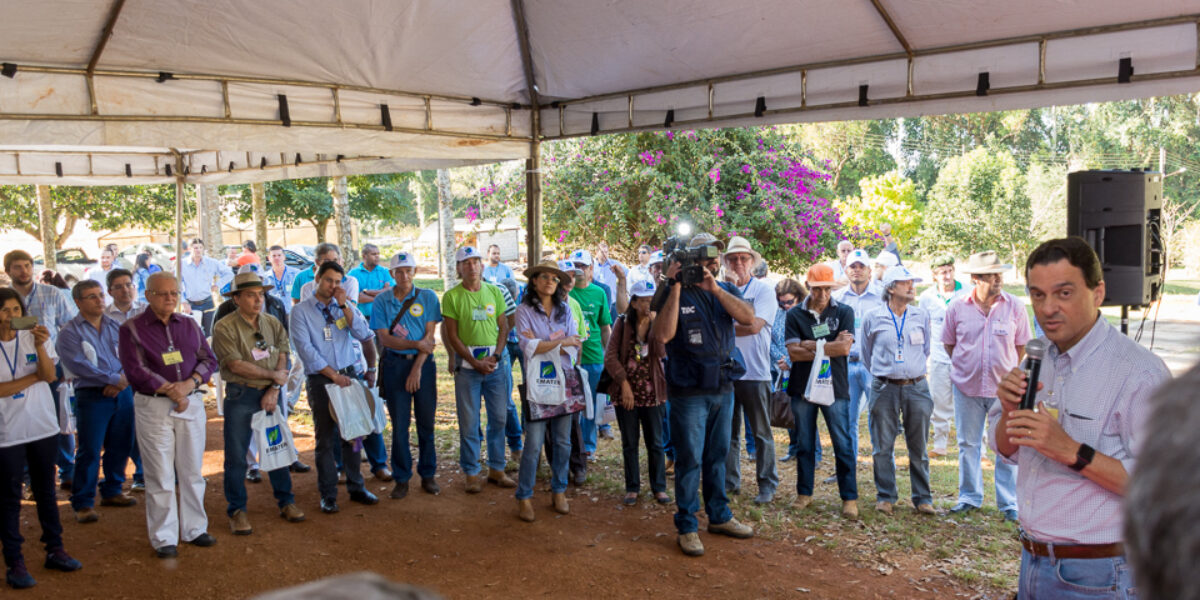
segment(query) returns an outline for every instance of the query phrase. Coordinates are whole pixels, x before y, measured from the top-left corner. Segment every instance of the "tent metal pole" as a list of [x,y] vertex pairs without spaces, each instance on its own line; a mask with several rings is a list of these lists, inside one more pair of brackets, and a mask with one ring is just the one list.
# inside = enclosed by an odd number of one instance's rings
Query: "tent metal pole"
[[541,110],[530,47],[528,24],[524,10],[523,0],[511,0],[512,12],[520,50],[531,110],[531,122],[530,155],[526,162],[526,195],[527,207],[526,222],[527,244],[527,265],[535,265],[540,262],[542,251],[542,180],[540,166]]
[[89,61],[86,72],[90,75],[94,73],[99,61],[108,41],[112,36],[115,26],[126,0],[115,0],[110,12],[108,19]]
[[896,23],[882,4],[881,0],[870,0],[876,11],[885,22],[899,43],[911,59],[913,51],[911,46]]

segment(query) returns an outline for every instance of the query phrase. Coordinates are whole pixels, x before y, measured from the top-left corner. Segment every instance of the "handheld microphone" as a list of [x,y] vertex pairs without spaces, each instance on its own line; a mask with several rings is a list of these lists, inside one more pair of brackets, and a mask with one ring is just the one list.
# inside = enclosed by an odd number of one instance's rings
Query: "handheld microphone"
[[1026,356],[1026,361],[1027,388],[1018,407],[1023,410],[1031,410],[1035,408],[1038,382],[1042,360],[1046,349],[1046,342],[1040,338],[1029,341],[1025,348]]

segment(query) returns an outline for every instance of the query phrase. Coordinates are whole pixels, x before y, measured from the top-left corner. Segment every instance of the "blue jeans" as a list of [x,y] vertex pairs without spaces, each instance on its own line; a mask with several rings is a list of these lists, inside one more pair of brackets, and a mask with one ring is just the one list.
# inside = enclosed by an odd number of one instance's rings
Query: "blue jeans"
[[504,396],[508,385],[508,378],[501,367],[486,376],[469,368],[460,368],[455,375],[455,395],[460,437],[460,466],[466,475],[473,476],[480,473],[479,457],[480,449],[480,401],[481,397],[486,408],[488,424],[486,433],[487,453],[487,463],[490,469],[503,470],[506,464],[505,453],[506,400]]
[[[595,453],[597,446],[597,433],[598,427],[593,419],[588,419],[585,414],[581,418],[581,429],[584,442],[584,451],[589,454]],[[581,364],[579,367],[587,372],[590,386],[593,398],[597,395],[597,388],[600,376],[603,369],[603,364]],[[598,406],[596,410],[602,410],[603,407]]]
[[101,498],[109,498],[121,494],[127,460],[132,447],[133,423],[133,392],[131,387],[127,387],[114,397],[104,397],[102,387],[76,388],[78,451],[74,476],[72,481],[73,493],[70,499],[72,508],[78,510],[94,507],[102,448],[104,481],[100,488]]
[[675,461],[675,453],[671,438],[670,417],[670,404],[665,402],[662,406],[662,446],[665,459]]
[[1031,599],[1052,598],[1056,600],[1083,600],[1103,598],[1135,600],[1137,596],[1132,572],[1124,557],[1089,559],[1057,559],[1035,556],[1023,549],[1020,568],[1018,597]]
[[[965,396],[957,387],[953,386],[955,417],[957,432],[959,475],[959,491],[958,502],[977,507],[982,506],[984,489],[981,460],[983,450],[984,428],[988,411],[998,400],[994,398]],[[995,456],[994,476],[997,508],[1002,511],[1017,510],[1016,488],[1017,466],[1005,463]]]
[[[235,383],[227,383],[225,390],[224,413],[224,492],[227,502],[227,515],[232,515],[237,511],[246,509],[248,500],[245,483],[247,467],[247,454],[252,434],[252,416],[261,410],[261,401],[265,391]],[[277,504],[281,508],[294,502],[289,467],[285,467],[267,472]]]
[[926,451],[926,444],[933,405],[926,379],[907,385],[898,385],[875,379],[871,385],[871,412],[874,419],[870,426],[877,444],[873,443],[873,461],[874,477],[878,493],[878,501],[896,503],[898,496],[895,471],[894,444],[902,423],[908,452],[912,502],[916,505],[932,503],[929,475],[929,463]]
[[415,395],[404,388],[415,361],[401,358],[386,350],[380,369],[382,379],[380,389],[387,404],[392,423],[392,464],[393,476],[397,482],[407,482],[412,478],[413,470],[410,442],[410,422],[415,413],[418,444],[418,455],[417,472],[422,479],[434,478],[436,472],[436,446],[434,436],[434,421],[437,400],[436,381],[436,365],[432,356],[427,357],[421,369],[420,386]]
[[678,510],[673,518],[679,534],[696,532],[699,524],[694,514],[701,508],[697,490],[701,491],[710,524],[720,524],[729,521],[732,517],[724,487],[727,456],[731,439],[731,424],[733,401],[732,386],[727,385],[717,393],[711,394],[669,397],[671,428],[675,437],[676,464],[675,489]]
[[800,397],[792,397],[792,407],[797,433],[797,495],[813,496],[817,448],[817,412],[823,415],[829,431],[834,452],[836,473],[841,500],[854,500],[858,499],[856,476],[856,457],[852,451],[852,439],[849,420],[850,400],[837,398],[831,406],[821,406],[806,401]]
[[510,449],[514,451],[521,451],[523,447],[522,436],[522,419],[515,403],[512,398],[515,387],[515,380],[513,374],[514,367],[519,366],[523,372],[524,360],[518,343],[512,342],[506,342],[506,349],[507,356],[502,358],[501,364],[508,364],[509,368],[506,371],[508,378],[508,404],[506,426],[506,438]]
[[[850,399],[849,413],[850,421],[850,431],[853,443],[853,451],[856,458],[859,453],[859,437],[861,414],[870,406],[871,398],[871,384],[874,378],[860,361],[853,361],[848,364],[848,374]],[[873,418],[868,409],[868,433],[873,449],[878,445],[872,424]]]
[[562,493],[566,491],[568,484],[568,467],[571,451],[571,432],[573,415],[567,414],[543,420],[526,422],[524,429],[526,437],[525,443],[527,451],[523,453],[518,478],[518,485],[515,496],[518,500],[532,498],[541,451],[548,429],[550,434],[554,448],[551,461],[551,492]]

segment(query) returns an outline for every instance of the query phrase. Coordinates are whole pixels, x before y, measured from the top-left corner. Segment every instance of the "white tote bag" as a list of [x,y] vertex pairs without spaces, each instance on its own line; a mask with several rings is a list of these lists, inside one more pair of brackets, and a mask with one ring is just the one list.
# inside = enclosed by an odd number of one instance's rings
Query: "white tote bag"
[[823,406],[833,405],[834,399],[830,359],[824,354],[825,340],[817,340],[817,345],[812,369],[811,369],[804,396],[808,402]]
[[60,434],[65,435],[73,435],[77,432],[76,419],[76,400],[73,379],[64,378],[58,387],[59,401],[59,406],[58,417],[60,428]]
[[344,388],[334,383],[326,384],[325,388],[329,397],[331,414],[338,425],[341,437],[347,441],[352,441],[358,438],[368,436],[373,432],[374,424],[372,416],[373,410],[373,402],[370,398],[365,385],[355,379],[350,386]]
[[[525,380],[527,400],[532,403],[549,406],[557,406],[563,404],[566,400],[566,384],[562,369],[561,362],[558,357],[560,351],[559,347],[552,348],[551,351],[540,354],[533,354],[541,340],[534,339],[525,344],[526,366]],[[568,354],[573,349],[568,349]]]
[[252,415],[251,421],[252,431],[259,450],[259,462],[261,470],[269,472],[292,465],[299,458],[294,446],[293,438],[286,420],[281,411],[277,410],[270,413],[261,410]]
[[385,405],[377,386],[366,389],[371,400],[372,412],[373,432],[379,434],[383,434],[388,424],[388,416],[385,410]]

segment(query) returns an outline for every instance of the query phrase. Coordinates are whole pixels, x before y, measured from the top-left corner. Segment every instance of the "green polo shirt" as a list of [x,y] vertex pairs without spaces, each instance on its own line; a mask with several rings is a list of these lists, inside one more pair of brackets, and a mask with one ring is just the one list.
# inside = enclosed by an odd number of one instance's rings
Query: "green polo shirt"
[[499,333],[498,319],[504,316],[506,305],[502,294],[496,286],[483,282],[479,291],[469,291],[460,284],[445,293],[442,299],[442,316],[456,320],[458,337],[465,345],[474,347],[485,346],[496,347]]
[[574,287],[568,295],[576,300],[581,307],[584,319],[587,325],[588,337],[583,343],[580,363],[587,365],[603,363],[604,349],[600,327],[612,325],[612,319],[607,296],[603,290],[597,285],[590,284],[585,288]]

